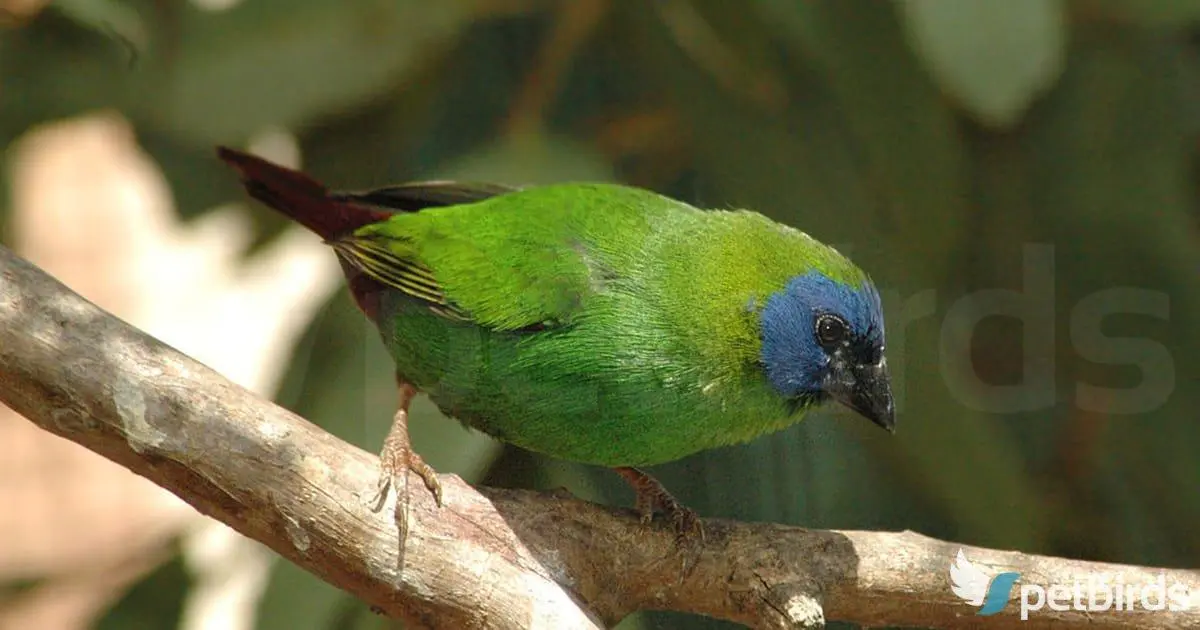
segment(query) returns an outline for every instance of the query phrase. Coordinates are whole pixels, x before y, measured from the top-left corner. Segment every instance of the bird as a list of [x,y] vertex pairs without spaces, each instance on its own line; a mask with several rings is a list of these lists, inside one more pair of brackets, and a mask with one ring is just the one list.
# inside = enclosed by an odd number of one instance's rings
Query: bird
[[611,183],[578,182],[526,187],[447,181],[414,182],[358,192],[337,192],[303,173],[230,148],[218,147],[218,157],[236,171],[249,196],[289,217],[320,237],[336,253],[356,305],[375,324],[394,363],[399,402],[381,452],[377,498],[395,487],[401,554],[408,529],[409,472],[415,473],[441,507],[443,489],[436,473],[412,448],[408,434],[408,406],[422,392],[446,415],[503,442],[559,459],[612,468],[635,490],[635,509],[644,524],[663,514],[681,542],[704,534],[699,518],[643,468],[783,430],[828,401],[839,404],[894,433],[895,411],[885,347],[884,317],[879,293],[869,275],[842,254],[805,233],[746,209],[701,209],[645,189]]

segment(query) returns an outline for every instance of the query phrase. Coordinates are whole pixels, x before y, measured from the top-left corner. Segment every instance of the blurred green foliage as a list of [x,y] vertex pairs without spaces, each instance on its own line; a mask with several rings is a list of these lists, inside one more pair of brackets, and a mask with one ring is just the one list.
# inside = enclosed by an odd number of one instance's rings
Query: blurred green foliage
[[[184,217],[241,196],[235,180],[212,157],[214,143],[241,143],[265,128],[286,128],[299,135],[307,171],[339,187],[358,188],[413,178],[452,177],[524,183],[607,178],[649,187],[704,206],[749,206],[845,248],[884,288],[891,358],[900,400],[899,434],[891,438],[841,411],[822,413],[787,431],[744,446],[698,455],[655,471],[679,498],[705,515],[842,528],[912,529],[962,542],[1101,560],[1173,566],[1200,566],[1200,512],[1197,404],[1200,400],[1200,247],[1196,232],[1200,57],[1195,28],[1200,2],[1189,0],[1023,0],[1010,2],[910,0],[647,0],[452,0],[246,1],[217,13],[175,0],[59,0],[28,23],[11,26],[0,36],[0,141],[6,145],[35,124],[99,108],[115,108],[132,120],[143,144],[167,172]],[[382,348],[343,292],[331,302],[301,343],[279,400],[341,436],[375,451],[391,417],[395,392]],[[436,468],[484,483],[547,488],[562,485],[598,501],[627,501],[631,495],[611,474],[500,447],[421,404],[412,425],[417,447]],[[296,630],[385,626],[347,596],[282,562],[262,602],[260,627]],[[1073,314],[1096,293],[1124,286],[1169,298],[1169,318],[1147,315],[1142,293],[1118,293],[1101,334],[1152,340],[1169,350],[1174,374],[1140,372],[1137,351],[1106,354],[1081,340]],[[963,331],[947,316],[963,299],[995,288],[1022,291],[1030,274],[1048,274],[1053,294],[1042,315],[1023,321],[994,315]],[[954,369],[993,385],[1020,385],[1028,365],[1050,364],[1049,397],[1007,411],[990,406]],[[1130,392],[1146,380],[1170,378],[1168,399],[1136,413],[1080,403],[1078,383]],[[657,628],[722,626],[676,615],[650,614],[625,622]],[[1024,256],[1036,244],[1053,246],[1053,267],[1030,268]],[[278,231],[282,219],[254,206],[261,242]],[[1051,331],[1044,345],[1022,345],[1022,335],[1039,326]],[[168,570],[149,582],[177,592],[180,576]]]
[[96,630],[157,630],[176,626],[183,612],[185,595],[191,584],[191,579],[181,555],[176,555],[173,559],[161,565],[128,591],[95,625]]

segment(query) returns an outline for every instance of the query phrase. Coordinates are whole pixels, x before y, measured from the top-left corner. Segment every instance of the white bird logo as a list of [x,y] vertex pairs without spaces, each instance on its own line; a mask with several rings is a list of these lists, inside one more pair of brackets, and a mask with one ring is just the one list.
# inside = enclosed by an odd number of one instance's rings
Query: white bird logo
[[967,559],[962,549],[960,547],[955,560],[951,565],[949,571],[952,591],[959,597],[974,606],[982,606],[992,577]]

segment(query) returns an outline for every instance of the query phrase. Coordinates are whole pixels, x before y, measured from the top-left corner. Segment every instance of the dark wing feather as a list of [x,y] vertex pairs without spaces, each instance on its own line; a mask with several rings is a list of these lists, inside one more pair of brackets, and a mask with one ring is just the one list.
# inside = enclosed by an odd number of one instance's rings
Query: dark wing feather
[[425,208],[449,206],[477,202],[495,196],[517,191],[519,188],[495,184],[466,183],[447,181],[429,181],[403,184],[362,192],[338,192],[329,194],[332,199],[369,204],[406,212],[414,212]]

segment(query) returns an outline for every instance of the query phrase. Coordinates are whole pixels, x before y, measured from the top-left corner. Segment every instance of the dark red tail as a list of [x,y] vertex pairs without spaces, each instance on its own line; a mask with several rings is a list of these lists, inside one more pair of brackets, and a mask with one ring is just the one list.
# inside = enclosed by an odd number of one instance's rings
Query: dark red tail
[[385,220],[391,215],[385,210],[330,197],[328,189],[317,181],[300,172],[277,165],[252,155],[223,147],[218,147],[218,157],[239,171],[243,184],[250,196],[275,209],[309,229],[327,241],[333,240],[364,225]]

